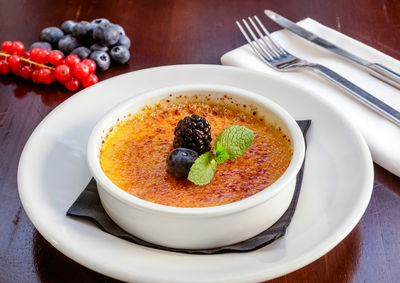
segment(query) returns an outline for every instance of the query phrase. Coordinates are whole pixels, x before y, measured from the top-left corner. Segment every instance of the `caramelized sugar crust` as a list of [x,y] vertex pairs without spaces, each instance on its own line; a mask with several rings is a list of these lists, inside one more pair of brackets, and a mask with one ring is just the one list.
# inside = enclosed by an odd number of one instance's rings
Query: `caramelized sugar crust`
[[[161,103],[151,107],[146,107],[134,115],[118,123],[106,136],[100,155],[100,163],[103,170],[109,179],[120,188],[142,199],[152,202],[170,206],[183,207],[202,207],[223,205],[243,199],[260,192],[273,183],[282,175],[289,165],[293,153],[290,141],[279,128],[267,123],[254,112],[245,111],[245,105],[214,104],[201,102],[171,102],[167,103]],[[243,125],[254,131],[255,137],[250,149],[242,156],[234,160],[218,165],[217,171],[213,179],[209,184],[202,186],[197,186],[187,180],[178,179],[166,171],[166,160],[168,155],[173,149],[174,129],[180,119],[195,113],[206,118],[211,126],[213,143],[219,132],[232,125]]]

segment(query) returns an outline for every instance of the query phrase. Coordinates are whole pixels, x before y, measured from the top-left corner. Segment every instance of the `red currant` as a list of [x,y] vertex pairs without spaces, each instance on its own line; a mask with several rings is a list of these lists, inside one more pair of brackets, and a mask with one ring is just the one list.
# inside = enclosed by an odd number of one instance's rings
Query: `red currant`
[[32,69],[35,70],[40,70],[42,67],[38,65],[34,64],[33,66],[32,64]]
[[50,63],[55,66],[57,66],[63,63],[64,56],[63,56],[62,52],[58,50],[55,50],[51,52],[49,58],[49,63]]
[[46,71],[46,68],[42,68],[39,70],[38,77],[39,82],[44,83],[44,82],[46,78],[46,74],[47,76],[45,69]]
[[[86,88],[98,82],[98,78],[94,73],[96,69],[96,65],[94,61],[88,59],[81,61],[77,55],[69,55],[64,60],[62,52],[57,50],[51,51],[37,47],[25,52],[25,48],[22,42],[18,41],[13,42],[6,41],[1,44],[1,50],[3,54],[0,59],[0,74],[6,74],[12,72],[26,79],[31,78],[33,82],[49,84],[53,82],[57,79],[62,84],[69,90],[74,91],[80,87],[81,82]],[[49,63],[56,68],[40,65]]]
[[65,64],[66,64],[72,68],[78,63],[80,62],[80,58],[76,55],[68,55],[65,59]]
[[79,80],[73,77],[70,78],[70,79],[65,82],[65,87],[69,90],[73,91],[79,88]]
[[10,72],[11,70],[11,68],[9,64],[6,60],[0,60],[0,73],[2,74],[6,74]]
[[74,67],[74,75],[79,79],[84,79],[88,77],[90,73],[89,71],[89,67],[85,64],[81,62],[79,63],[77,63]]
[[28,79],[32,77],[32,68],[29,66],[23,66],[20,71],[20,76],[26,79]]
[[13,44],[14,43],[10,41],[6,41],[2,43],[1,46],[1,52],[2,50],[5,54],[6,53],[10,54],[12,50]]
[[41,68],[39,72],[39,80],[44,83],[47,84],[49,84],[55,81],[55,79],[54,72],[51,70],[47,68]]
[[24,51],[24,45],[23,43],[19,41],[15,41],[14,43],[13,41],[12,49],[12,53],[18,55],[22,55]]
[[12,55],[8,57],[8,62],[13,72],[14,73],[18,75],[22,65],[21,58],[17,55]]
[[37,60],[34,60],[39,63],[45,64],[49,62],[49,59],[50,51],[46,49],[42,49],[38,52],[37,56]]
[[62,82],[67,80],[70,78],[71,74],[71,72],[70,67],[64,64],[60,65],[58,65],[55,70],[55,77],[56,77],[58,81]]
[[24,58],[29,59],[31,55],[30,51],[25,51],[22,56]]
[[30,55],[32,60],[36,62],[38,58],[38,55],[41,50],[41,48],[35,47],[36,48],[32,48],[30,51]]
[[95,84],[98,82],[98,77],[94,74],[90,74],[88,77],[82,80],[82,83],[85,88]]
[[81,62],[85,64],[89,67],[89,73],[92,74],[96,71],[96,64],[93,60],[89,59],[85,59]]
[[45,82],[46,78],[47,78],[48,72],[49,70],[46,68],[41,68],[39,71],[39,81],[41,82]]
[[35,83],[39,83],[41,82],[40,79],[40,75],[39,77],[40,71],[41,70],[37,69],[32,72],[32,76],[31,77],[33,82]]
[[55,71],[51,70],[51,75],[49,75],[49,76],[45,82],[47,84],[49,84],[56,81],[55,74],[54,76],[54,72]]

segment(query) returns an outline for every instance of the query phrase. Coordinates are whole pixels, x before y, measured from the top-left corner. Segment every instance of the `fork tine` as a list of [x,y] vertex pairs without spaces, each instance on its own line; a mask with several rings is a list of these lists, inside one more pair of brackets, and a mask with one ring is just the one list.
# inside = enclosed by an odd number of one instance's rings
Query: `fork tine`
[[[236,23],[240,30],[255,53],[259,56],[261,60],[268,61],[272,60],[272,55],[271,57],[268,53],[264,54],[261,53],[250,38],[247,33],[238,21],[236,21]],[[244,22],[248,29],[250,29],[249,28],[244,20],[242,19],[243,23]]]
[[[273,55],[275,57],[279,57],[280,55],[270,43],[265,39],[265,35],[263,35],[257,26],[254,22],[251,17],[248,17],[248,19],[258,34],[260,39],[262,40],[268,49]],[[263,51],[267,52],[266,50]]]
[[274,55],[271,52],[264,48],[264,47],[261,43],[260,45],[260,40],[254,33],[251,27],[250,27],[245,19],[242,19],[242,21],[246,27],[248,31],[251,35],[253,39],[253,41],[258,47],[260,53],[267,54],[269,58],[274,59]]
[[257,16],[254,16],[254,17],[259,25],[261,27],[265,34],[271,42],[276,49],[280,51],[278,52],[284,55],[289,53],[277,43],[272,37],[266,28],[262,23]]

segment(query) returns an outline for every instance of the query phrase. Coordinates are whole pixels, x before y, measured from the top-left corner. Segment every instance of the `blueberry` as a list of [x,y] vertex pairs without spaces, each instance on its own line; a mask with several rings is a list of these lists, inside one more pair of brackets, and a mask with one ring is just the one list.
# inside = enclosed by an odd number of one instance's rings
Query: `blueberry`
[[79,56],[81,60],[87,59],[89,56],[91,52],[87,47],[81,46],[82,47],[78,47],[73,50],[72,51],[70,54],[74,54]]
[[170,152],[170,153],[167,159],[167,169],[170,173],[179,178],[187,178],[188,174],[192,165],[198,157],[198,153],[195,151],[190,149],[184,148],[177,148]]
[[74,26],[72,30],[72,36],[83,42],[85,42],[89,40],[91,40],[92,36],[93,29],[93,25],[90,23],[86,21],[81,21]]
[[102,23],[95,28],[93,32],[93,40],[97,43],[108,46],[113,45],[117,43],[120,37],[119,31],[112,24],[108,23]]
[[114,24],[114,26],[119,32],[121,36],[125,35],[125,32],[123,28],[121,28],[123,27],[117,24]]
[[102,51],[93,51],[90,55],[90,59],[92,59],[96,64],[97,70],[104,71],[108,69],[109,69],[111,62],[110,57],[106,52]]
[[79,44],[76,38],[75,38],[70,35],[65,35],[58,43],[58,47],[63,53],[68,54],[73,50],[78,47],[79,47]]
[[97,50],[106,52],[110,49],[106,46],[104,46],[97,43],[96,43],[92,45],[91,44],[90,49],[91,51],[95,51]]
[[123,46],[129,49],[131,44],[130,40],[127,36],[123,35],[119,38],[119,39],[116,45]]
[[111,22],[107,19],[103,18],[99,18],[94,20],[91,22],[94,26],[97,26],[103,23],[109,23]]
[[31,49],[36,47],[45,49],[50,50],[52,50],[52,47],[50,43],[46,42],[38,41],[40,42],[36,42],[31,45],[30,48]]
[[40,41],[43,41],[48,42],[54,46],[56,46],[58,42],[64,35],[63,31],[57,27],[47,27],[41,31],[39,38]]
[[72,32],[73,27],[77,24],[77,22],[72,20],[66,20],[68,21],[64,21],[61,26],[62,31],[66,34],[71,34]]
[[109,53],[112,60],[114,62],[118,64],[122,64],[126,63],[129,59],[130,57],[130,53],[128,49],[126,47],[122,46],[114,46]]

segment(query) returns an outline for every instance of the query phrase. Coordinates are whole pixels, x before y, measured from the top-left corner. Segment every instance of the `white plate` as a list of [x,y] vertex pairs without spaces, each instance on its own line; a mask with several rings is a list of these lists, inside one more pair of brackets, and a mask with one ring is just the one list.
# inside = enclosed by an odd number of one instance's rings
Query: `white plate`
[[[212,65],[176,65],[142,70],[112,78],[80,92],[60,105],[41,122],[28,141],[21,156],[18,172],[18,184],[20,197],[25,210],[34,225],[49,242],[66,255],[85,266],[103,274],[125,281],[190,282],[233,282],[260,281],[275,278],[305,266],[325,254],[341,241],[356,225],[367,207],[373,187],[373,164],[366,144],[356,129],[332,108],[321,101],[318,96],[302,87],[283,79],[284,75],[272,76],[237,68]],[[157,250],[136,245],[105,233],[89,223],[65,216],[65,212],[77,197],[91,178],[86,163],[86,144],[92,128],[105,112],[127,98],[148,90],[171,85],[192,83],[206,83],[223,84],[243,88],[265,95],[282,106],[297,119],[313,119],[308,138],[308,145],[303,186],[296,211],[285,237],[255,252],[212,255],[190,255]]]

